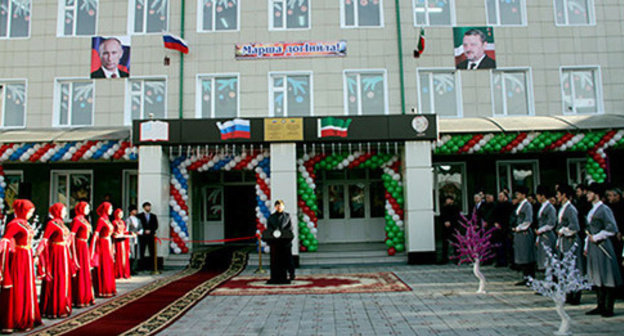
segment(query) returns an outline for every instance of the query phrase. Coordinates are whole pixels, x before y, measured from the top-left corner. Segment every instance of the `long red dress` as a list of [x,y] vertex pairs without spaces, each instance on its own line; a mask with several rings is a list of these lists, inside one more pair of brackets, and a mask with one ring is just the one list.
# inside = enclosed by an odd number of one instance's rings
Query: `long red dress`
[[108,217],[110,212],[112,212],[112,204],[108,202],[104,202],[98,207],[97,212],[99,216],[98,222],[96,227],[91,245],[92,261],[95,268],[93,274],[93,283],[96,296],[101,297],[111,297],[116,295],[116,287],[114,269],[114,250],[112,242],[112,235],[115,230]]
[[72,292],[71,281],[76,272],[77,267],[75,263],[72,247],[71,231],[65,226],[62,218],[65,207],[62,203],[55,203],[50,208],[49,212],[53,219],[48,222],[42,239],[37,250],[40,262],[39,272],[43,277],[41,284],[40,309],[43,316],[47,318],[63,318],[69,316],[72,311]]
[[72,293],[73,303],[75,307],[85,307],[95,304],[95,298],[91,274],[92,265],[89,250],[88,240],[91,233],[91,225],[85,216],[87,215],[86,210],[88,203],[84,202],[79,202],[75,208],[75,216],[72,222],[72,231],[75,249],[75,255],[79,268],[76,275],[72,280]]
[[114,222],[113,220],[114,232],[113,236],[115,239],[115,279],[123,278],[128,279],[131,277],[130,270],[130,264],[129,260],[130,252],[129,239],[126,237],[121,237],[129,235],[126,225],[122,218],[123,212],[120,208],[114,211]]
[[0,298],[0,329],[4,334],[18,330],[29,330],[41,324],[41,318],[37,301],[35,281],[35,274],[32,249],[32,242],[34,231],[27,222],[27,213],[34,208],[33,203],[27,200],[17,199],[13,204],[16,218],[6,225],[4,235],[0,241]]

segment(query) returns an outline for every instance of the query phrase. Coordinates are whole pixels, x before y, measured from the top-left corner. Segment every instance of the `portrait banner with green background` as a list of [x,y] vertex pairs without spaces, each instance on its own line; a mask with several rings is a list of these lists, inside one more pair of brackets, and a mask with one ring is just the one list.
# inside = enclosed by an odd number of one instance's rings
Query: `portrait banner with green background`
[[[469,63],[474,56],[476,62],[480,60],[478,69],[489,69],[496,68],[495,42],[494,37],[493,27],[485,26],[479,27],[453,27],[454,52],[455,62],[457,69],[468,69]],[[482,55],[485,55],[484,59],[480,59]],[[484,41],[480,40],[484,37]]]

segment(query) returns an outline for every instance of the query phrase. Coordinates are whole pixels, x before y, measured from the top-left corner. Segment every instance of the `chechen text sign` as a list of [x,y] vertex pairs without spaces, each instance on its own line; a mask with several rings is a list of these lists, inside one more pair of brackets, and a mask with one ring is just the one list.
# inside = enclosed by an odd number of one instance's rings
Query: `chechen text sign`
[[346,41],[343,40],[339,41],[312,41],[290,42],[264,43],[248,43],[235,45],[235,59],[263,59],[286,58],[317,57],[342,57],[346,56]]

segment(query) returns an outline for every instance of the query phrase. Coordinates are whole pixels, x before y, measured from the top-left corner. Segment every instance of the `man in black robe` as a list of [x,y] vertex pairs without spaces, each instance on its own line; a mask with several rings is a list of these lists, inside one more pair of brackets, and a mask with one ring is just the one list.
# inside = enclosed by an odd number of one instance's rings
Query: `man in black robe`
[[442,223],[442,257],[441,264],[445,264],[449,262],[449,257],[448,253],[450,245],[453,239],[453,235],[458,227],[458,223],[460,216],[460,212],[459,208],[455,205],[455,201],[453,197],[449,195],[445,197],[445,201],[444,205],[440,208],[440,219]]
[[[271,256],[271,263],[270,267],[271,275],[268,284],[288,284],[295,278],[294,265],[292,254],[293,225],[291,215],[284,211],[284,203],[281,199],[275,202],[275,212],[271,214],[268,220],[268,226],[265,234],[263,234],[263,239],[269,243]],[[287,279],[287,272],[289,276]]]

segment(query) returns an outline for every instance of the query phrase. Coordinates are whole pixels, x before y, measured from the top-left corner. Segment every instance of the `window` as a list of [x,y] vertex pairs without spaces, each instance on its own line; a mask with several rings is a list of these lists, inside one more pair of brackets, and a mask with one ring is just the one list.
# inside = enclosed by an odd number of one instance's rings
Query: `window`
[[98,6],[99,0],[59,0],[59,7],[57,32],[58,36],[90,36],[95,35],[97,23]]
[[19,197],[19,187],[23,180],[23,172],[21,171],[6,170],[4,173],[4,183],[6,184],[5,188],[4,197],[4,205],[9,208],[5,209],[5,214],[13,212],[12,206],[14,201]]
[[506,116],[533,115],[532,98],[532,90],[530,70],[522,69],[509,69],[511,70],[500,69],[492,72],[492,92],[493,112],[495,116]]
[[92,80],[57,80],[56,84],[55,105],[55,112],[53,122],[53,126],[89,126],[93,124],[94,98],[94,84]]
[[52,184],[50,202],[52,204],[59,202],[64,204],[69,209],[74,209],[77,202],[82,201],[92,204],[93,176],[92,171],[86,170],[62,171],[52,170],[51,174]]
[[561,68],[561,73],[563,112],[565,114],[602,113],[602,108],[601,75],[598,67],[588,67],[586,68]]
[[269,73],[269,110],[270,116],[278,117],[287,116],[308,116],[312,115],[312,72],[298,72],[296,73]]
[[496,163],[497,167],[497,184],[499,192],[506,188],[513,194],[515,188],[519,186],[524,186],[528,188],[530,193],[534,192],[539,184],[539,169],[537,160],[529,160],[525,161],[499,161]]
[[139,206],[138,199],[138,174],[137,170],[123,170],[123,183],[122,208],[127,217],[129,214],[129,205]]
[[526,5],[525,0],[486,0],[486,7],[487,21],[488,25],[526,25]]
[[197,82],[198,101],[196,111],[196,118],[233,118],[238,116],[239,97],[238,74],[220,74],[216,75],[199,75]]
[[435,208],[437,213],[439,213],[441,207],[444,203],[447,196],[453,197],[455,204],[462,212],[466,213],[468,208],[467,199],[466,166],[466,163],[434,163]]
[[5,38],[24,38],[29,37],[30,33],[31,9],[31,0],[0,0],[0,39]]
[[155,33],[160,33],[164,31],[168,31],[168,24],[169,0],[130,0],[129,21],[129,31],[134,34]]
[[555,24],[564,26],[571,25],[591,25],[595,24],[594,5],[594,0],[554,0]]
[[26,86],[25,82],[4,82],[0,81],[0,113],[3,127],[25,127],[26,96]]
[[575,186],[579,184],[586,183],[589,181],[587,180],[588,174],[586,168],[587,163],[587,159],[583,158],[568,158],[567,161],[567,168],[568,184],[571,186]]
[[434,113],[440,116],[453,117],[462,117],[461,92],[461,86],[459,76],[459,72],[454,70],[417,70],[418,77],[419,109],[420,113]]
[[126,113],[126,118],[131,118],[130,120],[126,119],[127,124],[136,119],[146,119],[152,116],[155,118],[166,118],[166,79],[135,79],[128,82],[129,90],[127,97],[129,98],[126,107],[130,109],[130,113]]
[[383,0],[341,0],[341,25],[343,28],[366,27],[383,27]]
[[270,28],[271,30],[294,29],[305,29],[310,27],[310,11],[309,0],[269,0],[269,16]]
[[386,70],[345,70],[344,76],[345,113],[351,115],[374,115],[387,114],[386,79]]
[[414,26],[451,26],[455,24],[455,0],[413,0],[414,12]]
[[226,31],[237,31],[239,28],[240,4],[239,6],[240,0],[198,0],[198,31],[203,32]]
[[319,180],[317,184],[317,195],[320,205],[324,204],[323,191],[324,189],[326,194],[328,212],[327,217],[321,211],[317,215],[319,219],[340,219],[379,218],[385,216],[385,199],[384,197],[385,189],[379,173],[373,170],[363,169],[354,169],[348,171],[344,170],[340,171],[328,171],[319,176]]

